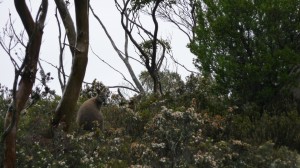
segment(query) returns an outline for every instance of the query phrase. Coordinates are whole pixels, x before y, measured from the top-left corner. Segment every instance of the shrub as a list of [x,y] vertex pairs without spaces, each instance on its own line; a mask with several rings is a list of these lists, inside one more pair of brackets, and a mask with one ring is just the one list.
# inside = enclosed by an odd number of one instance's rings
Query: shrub
[[296,150],[300,151],[300,132],[298,131],[300,128],[300,117],[296,111],[292,111],[287,113],[288,114],[272,115],[267,112],[260,117],[253,117],[254,110],[251,115],[243,114],[232,114],[226,118],[226,123],[227,121],[225,135],[232,138],[236,139],[240,139],[247,142],[256,144],[260,144],[270,140],[274,142],[276,146],[286,146],[292,149],[296,149]]
[[[246,117],[240,113],[228,112],[227,116],[215,115],[207,110],[198,111],[193,104],[188,108],[180,106],[174,109],[160,106],[164,104],[168,105],[168,101],[164,101],[151,97],[149,99],[145,98],[143,103],[137,106],[136,110],[124,107],[120,107],[115,104],[103,107],[102,111],[105,118],[105,128],[103,132],[97,129],[91,132],[79,131],[75,129],[69,133],[65,133],[57,129],[52,139],[47,138],[44,133],[44,128],[48,126],[51,114],[57,103],[57,99],[41,100],[21,117],[18,133],[17,148],[17,167],[24,167],[147,167],[293,167],[300,166],[299,160],[300,156],[295,152],[286,147],[275,144],[282,142],[294,144],[299,143],[298,134],[299,118],[296,113],[291,112],[286,116],[273,116],[265,114],[260,118],[254,118]],[[255,113],[254,108],[248,108],[250,114]],[[281,138],[276,139],[282,131],[286,131]],[[274,138],[274,142],[266,140]]]

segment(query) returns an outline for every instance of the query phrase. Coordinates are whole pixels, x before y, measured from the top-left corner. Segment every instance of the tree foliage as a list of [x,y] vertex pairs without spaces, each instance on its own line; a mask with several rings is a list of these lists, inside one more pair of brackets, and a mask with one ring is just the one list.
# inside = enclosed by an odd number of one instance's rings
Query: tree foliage
[[[178,73],[174,72],[170,72],[169,70],[167,70],[159,72],[159,80],[161,84],[162,92],[163,94],[170,93],[176,94],[176,92],[184,87],[184,83],[181,79],[181,77]],[[139,78],[146,92],[150,93],[151,91],[152,93],[153,85],[153,81],[147,71],[143,71],[139,76]]]
[[[153,81],[153,92],[158,95],[161,94],[161,88],[159,88],[160,83],[159,82],[158,75],[160,66],[163,61],[165,57],[165,52],[168,52],[169,48],[168,44],[163,41],[165,40],[160,40],[158,36],[159,25],[157,19],[157,10],[159,6],[163,1],[161,0],[150,1],[148,0],[137,1],[133,0],[128,0],[123,2],[123,5],[116,0],[115,1],[116,5],[121,15],[121,23],[126,35],[131,41],[138,52],[142,60],[144,65],[149,73]],[[154,27],[152,30],[144,26],[140,21],[140,17],[141,9],[145,5],[147,5],[151,16],[152,23]],[[158,48],[158,43],[163,49],[162,53],[159,53]],[[134,29],[138,31],[138,36],[134,35],[133,32]],[[142,43],[136,40],[142,37]]]
[[183,33],[187,36],[190,42],[191,42],[195,35],[193,29],[195,28],[197,20],[196,15],[196,8],[200,7],[199,3],[201,3],[197,0],[170,0],[168,1],[164,1],[159,7],[158,12],[158,16],[164,20],[165,21],[169,22],[174,25]]
[[197,57],[194,64],[207,76],[211,76],[216,80],[219,91],[229,95],[239,103],[254,102],[260,105],[261,107],[269,103],[276,96],[277,96],[283,87],[289,85],[296,76],[291,74],[299,63],[300,43],[299,34],[300,36],[299,27],[300,1],[294,0],[252,1],[248,0],[234,1],[227,0],[217,1],[208,1],[204,0],[201,4],[201,8],[197,8],[197,25],[195,30],[196,36],[190,46],[191,50]]
[[[124,62],[129,65],[128,40],[133,44],[146,70],[141,73],[139,81],[146,88],[136,89],[142,92],[159,92],[160,96],[143,94],[135,97],[129,102],[121,95],[113,95],[108,106],[102,108],[105,126],[103,132],[81,132],[72,120],[78,105],[86,99],[93,96],[103,84],[94,80],[91,86],[86,85],[80,92],[87,64],[89,40],[88,1],[75,0],[76,30],[67,7],[69,1],[55,0],[65,27],[73,60],[68,84],[63,87],[64,92],[62,98],[55,96],[47,96],[51,91],[46,84],[52,77],[41,70],[41,82],[45,88],[45,92],[39,87],[32,91],[34,84],[48,2],[43,0],[36,20],[34,22],[24,0],[15,1],[16,7],[28,36],[28,42],[22,66],[16,66],[16,77],[12,92],[0,84],[0,129],[4,130],[4,145],[0,147],[0,155],[4,155],[4,167],[153,167],[299,167],[300,155],[288,149],[299,150],[300,144],[300,116],[293,110],[282,115],[260,114],[260,107],[267,105],[288,85],[293,84],[294,79],[298,79],[299,51],[299,12],[300,2],[293,0],[273,0],[268,2],[244,0],[234,2],[229,0],[123,0],[123,5],[114,0],[122,18],[122,25],[125,32],[125,53],[120,52],[112,40],[110,41]],[[161,71],[162,62],[171,51],[170,43],[158,37],[158,23],[156,17],[161,17],[159,10],[165,5],[183,7],[181,12],[172,11],[177,17],[166,18],[178,27],[183,22],[183,30],[191,42],[191,51],[199,57],[194,62],[203,74],[192,74],[183,82],[179,74],[167,70]],[[154,28],[148,30],[140,23],[140,12],[150,10]],[[51,128],[65,121],[65,132],[56,131],[50,139],[45,126],[49,124],[51,119]],[[30,95],[39,101],[29,108],[24,110]],[[196,10],[197,19],[192,11],[186,16],[179,17],[182,11]],[[240,113],[236,104],[241,105],[244,113]],[[8,109],[5,120],[4,109]],[[7,106],[12,96],[12,104]],[[16,142],[16,132],[20,134]],[[230,103],[231,98],[235,104]]]

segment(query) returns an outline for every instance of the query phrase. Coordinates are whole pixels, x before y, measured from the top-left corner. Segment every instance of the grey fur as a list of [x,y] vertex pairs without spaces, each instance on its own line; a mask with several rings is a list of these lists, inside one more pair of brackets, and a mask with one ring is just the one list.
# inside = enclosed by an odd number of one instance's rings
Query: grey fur
[[76,120],[77,124],[83,128],[84,130],[88,130],[90,131],[94,128],[99,127],[103,132],[104,126],[104,120],[103,115],[100,110],[103,104],[106,104],[107,95],[104,93],[99,93],[98,96],[91,98],[85,101],[80,107],[77,113],[77,117]]

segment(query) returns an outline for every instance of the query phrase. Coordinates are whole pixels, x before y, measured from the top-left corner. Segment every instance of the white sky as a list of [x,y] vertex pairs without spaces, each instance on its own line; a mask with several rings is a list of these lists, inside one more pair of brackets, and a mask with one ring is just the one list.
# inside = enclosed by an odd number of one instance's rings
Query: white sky
[[[99,24],[90,11],[90,46],[93,48],[94,52],[111,65],[120,71],[131,81],[130,76],[125,66],[114,50]],[[96,13],[105,25],[110,34],[119,48],[123,50],[124,42],[124,32],[121,26],[120,19],[120,15],[115,7],[113,0],[107,0],[103,1],[95,0],[91,0],[91,5]],[[44,30],[43,42],[41,47],[40,58],[49,62],[55,65],[58,65],[59,52],[58,39],[58,32],[57,23],[55,19],[55,1],[49,0],[49,4],[48,13]],[[159,28],[159,37],[171,39],[172,52],[176,60],[187,67],[191,70],[195,70],[192,60],[194,57],[186,46],[188,42],[188,38],[171,24],[160,21]],[[84,81],[88,82],[92,82],[95,78],[108,86],[122,85],[126,82],[121,78],[123,77],[101,61],[90,51],[87,69]],[[3,35],[2,30],[7,22],[9,17],[9,10],[12,14],[12,19],[17,30],[19,33],[23,28],[19,17],[17,14],[12,0],[3,1],[0,0],[0,27],[1,29],[0,34]],[[11,88],[14,77],[14,71],[13,66],[8,56],[1,47],[0,49],[0,83]],[[41,62],[46,73],[47,72],[51,72],[51,76],[55,78],[49,84],[50,88],[56,90],[57,94],[61,94],[61,92],[56,69],[50,65],[44,62]],[[173,71],[177,71],[183,79],[190,74],[186,70],[179,66],[177,66],[168,58],[168,67]],[[69,73],[71,62],[71,56],[69,52],[69,48],[65,48],[64,60],[65,70]],[[36,7],[40,2],[27,1],[35,4],[28,4],[29,8],[33,11],[33,17],[35,18],[37,7]],[[139,72],[145,68],[131,61],[133,64],[133,68],[138,76]],[[131,48],[130,54],[135,57],[137,56],[134,50]],[[74,7],[73,1],[71,1],[71,7]],[[73,8],[69,11],[74,14]],[[148,22],[151,26],[151,19]],[[147,18],[145,20],[145,24],[147,24]],[[74,23],[75,21],[75,17],[73,17]]]

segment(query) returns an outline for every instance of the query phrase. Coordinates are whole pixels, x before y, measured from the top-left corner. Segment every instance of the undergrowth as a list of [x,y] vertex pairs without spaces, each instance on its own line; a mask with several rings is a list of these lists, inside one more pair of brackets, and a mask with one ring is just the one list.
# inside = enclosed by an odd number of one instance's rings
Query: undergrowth
[[[172,102],[169,95],[158,98],[154,96],[146,96],[135,102],[134,106],[120,105],[112,103],[102,108],[102,112],[105,118],[105,128],[103,132],[97,129],[91,132],[86,132],[79,129],[75,123],[71,126],[72,130],[66,134],[60,127],[54,130],[54,137],[50,138],[47,131],[53,112],[58,102],[59,98],[41,100],[32,107],[22,112],[20,119],[17,137],[17,167],[77,167],[81,168],[90,167],[208,167],[278,167],[296,168],[300,167],[299,144],[300,117],[295,110],[279,115],[272,115],[266,112],[261,115],[253,108],[248,108],[242,112],[238,108],[224,105],[221,101],[200,107],[198,96],[183,94],[182,97],[175,97],[176,103]],[[1,108],[0,115],[0,127],[2,131],[7,102],[1,99],[0,104]],[[81,98],[79,105],[87,98]],[[0,151],[3,157],[3,144]]]
[[[299,128],[299,117],[292,113],[285,117],[281,116],[276,118],[265,115],[258,121],[252,122],[243,116],[231,114],[227,116],[215,115],[210,115],[208,111],[196,111],[194,107],[182,107],[177,110],[173,110],[165,106],[155,107],[155,102],[148,104],[148,108],[137,107],[136,111],[126,107],[120,107],[116,105],[110,105],[102,109],[105,119],[105,128],[104,133],[97,129],[92,132],[84,132],[73,126],[73,131],[64,134],[58,127],[52,139],[45,136],[45,129],[51,117],[51,109],[55,108],[56,102],[41,101],[21,116],[19,127],[17,145],[17,167],[141,167],[290,167],[299,167],[299,156],[295,150],[299,142],[296,136],[290,136],[298,133],[294,129]],[[283,144],[289,142],[293,143],[289,148]]]

